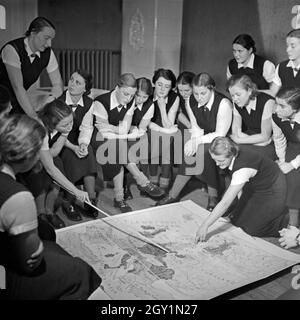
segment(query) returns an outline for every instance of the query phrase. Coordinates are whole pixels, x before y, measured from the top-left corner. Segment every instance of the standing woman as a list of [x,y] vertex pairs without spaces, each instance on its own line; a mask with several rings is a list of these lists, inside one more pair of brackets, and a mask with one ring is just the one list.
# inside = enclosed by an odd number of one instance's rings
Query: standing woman
[[227,137],[217,137],[212,141],[209,151],[216,164],[222,169],[228,168],[231,173],[232,178],[229,186],[222,198],[209,216],[203,221],[196,234],[196,242],[206,240],[208,229],[215,221],[223,215],[240,192],[243,191],[235,209],[231,213],[231,223],[236,226],[241,228],[250,235],[260,237],[279,237],[279,230],[286,227],[288,223],[288,219],[285,208],[286,196],[286,181],[284,176],[275,162],[255,152],[248,150],[240,150],[237,144]]
[[251,81],[250,77],[243,75],[234,75],[228,81],[228,88],[234,104],[233,120],[232,127],[232,133],[231,137],[233,141],[241,145],[241,148],[245,148],[254,150],[268,157],[273,160],[276,158],[274,146],[272,139],[272,114],[274,110],[275,102],[274,98],[266,93],[257,91],[256,85]]
[[[86,150],[81,150],[78,144],[79,130],[83,117],[93,105],[93,100],[88,96],[92,87],[92,75],[83,70],[76,70],[71,76],[68,83],[68,88],[59,99],[63,101],[72,108],[73,118],[73,126],[66,139],[64,147],[59,155],[62,159],[65,175],[74,184],[78,184],[82,183],[89,196],[89,198],[94,205],[96,205],[95,179],[97,174],[96,163],[96,158],[90,145]],[[98,212],[94,209],[86,204],[83,213],[92,218],[96,218],[98,216]]]
[[273,80],[275,72],[275,65],[270,61],[262,57],[255,54],[256,51],[255,42],[251,36],[247,34],[240,34],[234,39],[232,44],[233,50],[233,54],[234,58],[229,61],[227,68],[227,80],[233,75],[248,75],[251,79],[257,86],[258,90],[264,90],[269,89],[270,84]]
[[92,292],[100,285],[101,279],[89,264],[78,258],[74,258],[61,247],[54,242],[40,240],[37,229],[38,225],[35,203],[31,193],[21,184],[16,181],[16,174],[30,170],[38,159],[41,146],[46,133],[42,125],[37,121],[25,115],[15,115],[8,117],[0,118],[0,232],[0,264],[6,268],[6,297],[10,300],[34,300],[87,299]]
[[281,88],[277,94],[276,99],[276,108],[275,113],[272,118],[273,130],[273,136],[277,157],[278,155],[278,164],[282,172],[286,175],[287,181],[287,206],[289,209],[289,213],[290,219],[289,224],[292,226],[299,227],[299,219],[300,199],[299,195],[300,185],[300,109],[300,88]]
[[63,91],[63,84],[59,70],[57,61],[51,47],[51,43],[55,36],[55,28],[49,20],[43,17],[37,17],[31,23],[24,37],[13,40],[5,44],[1,49],[0,66],[0,84],[8,88],[11,96],[12,110],[13,113],[25,113],[33,118],[37,118],[36,112],[30,102],[27,91],[38,79],[44,69],[47,70],[52,86],[52,91],[47,100],[47,102],[61,95]]
[[192,84],[193,88],[193,93],[190,97],[187,106],[192,129],[188,140],[184,146],[184,152],[187,157],[193,157],[196,153],[196,164],[193,168],[189,168],[185,161],[179,166],[179,170],[173,185],[168,195],[156,204],[161,205],[178,201],[180,192],[193,175],[201,175],[201,178],[207,183],[208,189],[208,202],[207,209],[211,212],[217,203],[219,194],[221,191],[218,170],[208,151],[210,142],[217,136],[225,136],[230,128],[232,117],[232,107],[231,103],[227,97],[215,90],[215,81],[208,73],[200,73],[194,77]]
[[177,91],[179,95],[180,102],[179,103],[179,112],[177,122],[178,120],[178,126],[180,130],[189,129],[191,129],[191,125],[188,114],[186,104],[187,104],[192,93],[192,82],[195,75],[194,73],[187,71],[183,71],[178,77],[176,83]]
[[[151,144],[150,150],[151,156],[151,163],[149,167],[150,174],[149,178],[151,182],[159,186],[164,190],[168,189],[170,181],[173,157],[173,149],[174,135],[177,131],[177,126],[175,125],[179,104],[179,97],[173,90],[176,84],[176,78],[174,74],[171,70],[162,68],[155,71],[152,81],[154,85],[154,92],[153,96],[154,106],[154,115],[149,126],[150,130],[149,133]],[[158,172],[159,163],[161,166],[161,174],[159,179]],[[156,158],[154,164],[153,157]],[[163,145],[166,149],[162,150]],[[166,143],[162,143],[164,139]]]

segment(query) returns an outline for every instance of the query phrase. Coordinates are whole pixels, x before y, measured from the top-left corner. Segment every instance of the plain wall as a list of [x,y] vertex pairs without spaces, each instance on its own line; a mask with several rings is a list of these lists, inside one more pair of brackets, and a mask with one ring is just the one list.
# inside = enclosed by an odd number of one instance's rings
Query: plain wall
[[249,33],[254,39],[256,43],[257,53],[270,59],[276,64],[286,58],[285,49],[285,36],[292,29],[291,22],[294,15],[291,11],[293,6],[298,4],[296,0],[228,0],[224,1],[214,0],[184,0],[183,19],[182,45],[181,58],[181,71],[186,70],[192,71],[196,73],[203,72],[209,72],[214,78],[220,91],[225,92],[226,76],[226,67],[228,62],[232,57],[232,41],[238,34],[245,33]]

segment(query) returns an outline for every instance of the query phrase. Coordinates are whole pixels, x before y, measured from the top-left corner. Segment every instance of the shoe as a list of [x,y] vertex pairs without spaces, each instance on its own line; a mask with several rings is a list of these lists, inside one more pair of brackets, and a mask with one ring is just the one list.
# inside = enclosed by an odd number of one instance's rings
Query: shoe
[[120,209],[122,213],[131,212],[132,210],[132,208],[124,201],[126,200],[122,200],[118,201],[115,199],[114,200],[114,207],[118,208]]
[[[98,216],[98,211],[86,203],[85,202],[83,210],[80,212],[84,215],[90,218],[96,219]],[[94,199],[92,199],[91,202],[93,205],[97,207],[96,204],[96,200]]]
[[149,182],[145,185],[147,186],[138,186],[139,189],[141,193],[145,194],[153,198],[158,198],[162,197],[165,193],[161,188],[150,182]]
[[158,201],[155,206],[157,206],[169,204],[178,202],[180,200],[177,198],[172,198],[168,193],[164,198]]
[[134,199],[133,198],[131,191],[129,186],[125,185],[127,186],[124,186],[124,199],[125,201],[130,200]]
[[63,212],[67,217],[69,220],[74,221],[81,221],[82,219],[80,213],[76,212],[73,205],[67,205],[69,206],[62,205],[62,207],[61,207]]
[[208,200],[208,204],[206,208],[209,212],[212,212],[217,204],[218,202],[216,197],[210,197],[209,195]]
[[58,229],[66,227],[65,223],[64,222],[57,214],[53,213],[54,214],[47,214],[47,217],[50,224],[56,229]]

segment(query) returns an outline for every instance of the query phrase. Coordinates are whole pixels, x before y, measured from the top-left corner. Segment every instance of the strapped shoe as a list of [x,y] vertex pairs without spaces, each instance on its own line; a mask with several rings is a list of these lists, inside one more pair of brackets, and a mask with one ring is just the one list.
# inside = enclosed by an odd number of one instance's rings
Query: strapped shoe
[[57,214],[53,213],[54,214],[47,214],[47,218],[50,224],[56,229],[58,229],[66,227],[66,226],[64,222]]
[[65,205],[63,203],[61,207],[63,212],[66,215],[69,220],[74,221],[81,221],[82,219],[80,213],[76,212],[73,205]]
[[179,200],[178,196],[177,198],[175,198],[171,197],[168,193],[164,198],[158,201],[155,205],[156,206],[164,205],[178,202]]
[[[95,219],[98,217],[98,211],[86,203],[84,204],[84,208],[85,209],[81,210],[82,215],[83,215],[90,218]],[[96,204],[96,200],[94,199],[92,199],[91,202],[93,205],[97,207]]]
[[132,200],[133,198],[131,191],[129,186],[125,185],[124,188],[124,200]]
[[147,186],[139,186],[138,184],[138,188],[140,191],[141,195],[147,195],[151,197],[152,198],[158,198],[162,197],[165,193],[161,188],[151,182],[149,182],[145,185]]
[[126,200],[122,200],[118,201],[115,199],[114,200],[114,207],[118,208],[120,209],[122,213],[131,212],[132,210],[132,208],[124,201]]

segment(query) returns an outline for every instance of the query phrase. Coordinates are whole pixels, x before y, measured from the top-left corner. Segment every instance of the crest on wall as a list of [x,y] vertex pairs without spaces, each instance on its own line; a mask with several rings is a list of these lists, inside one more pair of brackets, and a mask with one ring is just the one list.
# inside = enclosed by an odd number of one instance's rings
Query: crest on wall
[[139,9],[137,9],[135,14],[132,17],[130,22],[129,35],[129,42],[132,47],[137,51],[144,47],[144,20],[142,15]]

